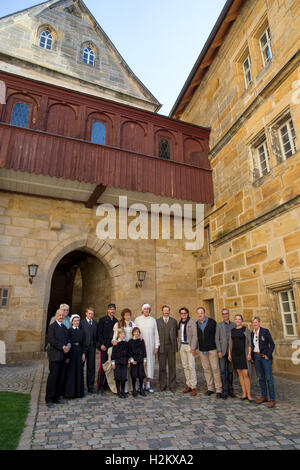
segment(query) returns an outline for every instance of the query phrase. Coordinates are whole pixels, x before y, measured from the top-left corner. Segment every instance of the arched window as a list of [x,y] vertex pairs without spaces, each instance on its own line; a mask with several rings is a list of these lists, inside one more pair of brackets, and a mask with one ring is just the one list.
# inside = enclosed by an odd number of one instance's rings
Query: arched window
[[16,103],[13,108],[13,110],[11,116],[10,124],[13,125],[26,128],[28,125],[29,116],[30,112],[30,105],[28,105],[24,103]]
[[159,140],[159,152],[158,156],[163,159],[169,160],[170,158],[170,143],[168,139],[161,137]]
[[95,54],[93,50],[89,47],[86,47],[83,52],[83,62],[89,65],[94,65],[95,59]]
[[94,143],[102,145],[105,145],[105,140],[106,130],[105,126],[102,122],[93,120],[91,138],[91,142]]
[[53,37],[50,31],[49,30],[45,30],[41,32],[39,38],[39,46],[46,49],[51,50],[52,48],[53,41]]

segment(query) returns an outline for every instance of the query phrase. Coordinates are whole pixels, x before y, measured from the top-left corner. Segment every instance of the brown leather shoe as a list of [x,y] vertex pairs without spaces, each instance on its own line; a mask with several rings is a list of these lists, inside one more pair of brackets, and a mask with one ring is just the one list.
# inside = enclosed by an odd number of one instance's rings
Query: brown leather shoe
[[260,399],[256,401],[257,404],[261,404],[265,402],[268,402],[269,401],[268,398],[261,397]]
[[193,390],[189,387],[185,387],[187,388],[182,392],[184,393],[188,393],[192,391]]
[[192,389],[191,394],[192,396],[196,396],[197,394],[197,389]]
[[170,391],[173,393],[175,393],[175,388],[174,387],[170,387]]
[[270,400],[270,401],[267,406],[269,407],[267,408],[273,408],[275,405],[275,401]]

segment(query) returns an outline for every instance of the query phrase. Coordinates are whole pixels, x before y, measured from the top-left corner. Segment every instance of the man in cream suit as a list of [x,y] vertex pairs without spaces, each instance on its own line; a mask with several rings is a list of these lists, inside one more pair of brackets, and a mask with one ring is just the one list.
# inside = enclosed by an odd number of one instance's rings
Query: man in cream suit
[[195,352],[197,345],[197,328],[196,324],[189,316],[189,310],[184,307],[179,310],[181,319],[178,325],[178,342],[180,354],[186,380],[186,387],[183,393],[187,393],[191,392],[193,396],[197,395],[197,378],[195,366]]

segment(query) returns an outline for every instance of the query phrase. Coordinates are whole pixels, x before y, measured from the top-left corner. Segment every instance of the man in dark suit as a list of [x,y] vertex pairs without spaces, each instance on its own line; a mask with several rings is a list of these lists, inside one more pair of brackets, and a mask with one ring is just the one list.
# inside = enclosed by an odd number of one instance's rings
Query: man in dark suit
[[[254,317],[252,324],[254,329],[251,334],[252,357],[254,361],[256,371],[259,379],[259,383],[261,391],[261,398],[256,402],[260,404],[265,402],[269,402],[267,407],[272,408],[275,406],[275,393],[272,369],[273,356],[272,355],[275,345],[269,330],[260,326],[260,317]],[[270,402],[267,398],[268,392],[269,390]]]
[[178,349],[177,338],[178,334],[177,323],[175,319],[170,316],[170,308],[166,305],[162,307],[163,316],[157,320],[157,327],[159,336],[160,344],[158,352],[159,366],[159,374],[160,390],[163,391],[167,389],[167,363],[168,365],[168,371],[169,379],[168,384],[170,391],[175,392],[176,382],[176,353]]
[[108,359],[108,350],[112,345],[113,332],[113,328],[115,324],[118,320],[114,316],[116,312],[116,304],[108,304],[107,314],[99,320],[97,332],[97,341],[100,351],[100,363],[98,375],[97,393],[104,394],[104,388],[107,388],[107,383],[105,373],[102,366]]
[[233,389],[233,368],[232,363],[228,359],[229,342],[231,335],[231,330],[236,327],[235,323],[230,321],[230,316],[228,308],[223,308],[222,311],[223,322],[217,323],[216,330],[215,341],[217,349],[219,360],[223,391],[222,394],[222,398],[227,400],[228,396],[235,397]]
[[95,358],[97,338],[97,322],[93,319],[94,315],[94,310],[92,307],[88,307],[85,312],[86,317],[82,322],[81,320],[81,325],[85,333],[86,343],[86,381],[87,385],[88,393],[94,393],[95,369]]
[[49,374],[46,387],[46,398],[45,396],[46,403],[49,408],[55,407],[55,404],[60,402],[59,399],[63,391],[65,371],[65,365],[71,345],[69,341],[69,334],[68,330],[63,323],[64,317],[64,312],[60,308],[56,313],[56,318],[55,322],[49,325],[47,338],[48,346],[47,350],[49,363]]

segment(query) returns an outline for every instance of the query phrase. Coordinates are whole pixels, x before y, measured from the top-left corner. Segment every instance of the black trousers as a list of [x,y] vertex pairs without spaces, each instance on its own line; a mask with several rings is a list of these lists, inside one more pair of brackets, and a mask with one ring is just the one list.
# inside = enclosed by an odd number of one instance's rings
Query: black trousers
[[93,392],[94,387],[95,375],[95,361],[96,347],[91,345],[86,353],[86,380],[87,388],[89,392]]
[[228,359],[228,353],[227,353],[220,359],[219,360],[220,368],[222,383],[223,389],[223,393],[226,395],[230,394],[228,393],[233,393],[233,367],[232,363]]
[[46,398],[45,396],[46,403],[52,403],[58,400],[61,395],[62,395],[65,381],[66,366],[65,359],[60,361],[49,361],[49,373],[46,386]]

